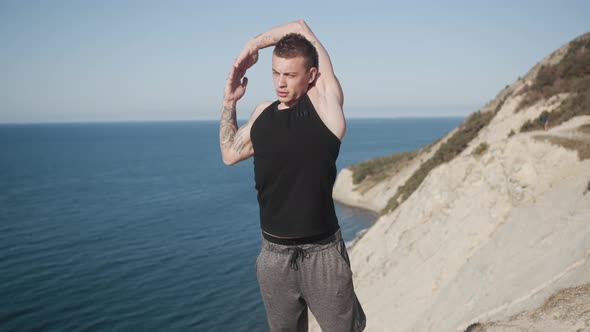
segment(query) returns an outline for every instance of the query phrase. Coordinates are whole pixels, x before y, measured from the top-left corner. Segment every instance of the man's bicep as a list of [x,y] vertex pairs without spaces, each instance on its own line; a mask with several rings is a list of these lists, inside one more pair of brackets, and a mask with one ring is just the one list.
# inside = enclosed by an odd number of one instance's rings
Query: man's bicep
[[315,82],[315,86],[324,94],[326,94],[328,98],[335,98],[341,105],[343,101],[343,95],[341,85],[334,72],[332,62],[327,51],[323,45],[303,20],[300,22],[305,36],[315,47],[318,53],[318,75]]
[[233,136],[232,140],[225,145],[222,150],[224,162],[228,165],[232,165],[237,163],[243,160],[247,159],[253,155],[253,149],[249,131],[250,131],[250,125],[251,124],[247,123],[240,127]]
[[232,165],[236,163],[249,158],[253,156],[254,150],[251,138],[251,129],[258,116],[272,103],[267,101],[257,105],[246,123],[240,127],[238,129],[233,137],[233,139],[226,152],[229,157],[230,165]]
[[342,109],[344,101],[344,97],[342,88],[337,78],[334,77],[334,80],[325,80],[319,83],[319,87],[322,91],[323,98],[327,100],[329,104],[332,104],[333,106],[337,106]]

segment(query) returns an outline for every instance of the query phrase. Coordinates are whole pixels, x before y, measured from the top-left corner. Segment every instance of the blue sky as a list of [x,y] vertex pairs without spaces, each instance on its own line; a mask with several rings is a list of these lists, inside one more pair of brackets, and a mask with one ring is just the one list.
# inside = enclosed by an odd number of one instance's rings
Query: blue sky
[[[465,115],[480,108],[505,86],[524,74],[537,62],[557,48],[580,34],[590,31],[590,1],[417,1],[411,2],[379,1],[213,1],[203,4],[198,1],[16,1],[2,0],[0,7],[0,122],[122,121],[218,119],[224,82],[233,60],[247,40],[271,27],[300,18],[305,19],[330,53],[336,73],[343,85],[346,117],[376,117]],[[247,74],[250,80],[246,96],[238,103],[238,118],[246,118],[258,102],[276,99],[273,90],[270,65],[271,49],[261,50],[261,60]]]

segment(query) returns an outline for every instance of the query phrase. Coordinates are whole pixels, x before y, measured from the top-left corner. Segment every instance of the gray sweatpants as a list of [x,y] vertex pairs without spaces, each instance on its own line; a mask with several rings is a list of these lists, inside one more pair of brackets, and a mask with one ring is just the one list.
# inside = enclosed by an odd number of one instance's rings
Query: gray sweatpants
[[281,331],[308,331],[308,307],[316,318],[323,332],[355,332],[364,330],[366,322],[365,315],[353,289],[352,273],[347,252],[340,230],[327,240],[319,243],[300,245],[281,245],[270,242],[263,238],[261,251],[256,262],[257,277],[267,313],[268,322],[272,332]]

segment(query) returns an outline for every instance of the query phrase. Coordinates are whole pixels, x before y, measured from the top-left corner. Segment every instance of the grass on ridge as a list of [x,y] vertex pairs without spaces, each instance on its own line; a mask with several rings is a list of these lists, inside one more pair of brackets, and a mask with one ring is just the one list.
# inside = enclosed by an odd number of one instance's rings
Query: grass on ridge
[[489,146],[486,142],[482,142],[474,149],[473,154],[473,155],[480,156],[482,155],[488,150]]
[[[555,126],[567,121],[575,116],[590,115],[590,75],[588,75],[584,81],[580,82],[574,95],[562,103],[555,111],[551,112],[546,111],[542,112],[541,117],[546,117],[549,121],[549,126]],[[532,119],[524,123],[520,129],[520,132],[525,132],[544,129],[543,125],[539,119]]]
[[[549,121],[550,126],[558,125],[576,116],[583,115],[590,115],[590,32],[576,40],[571,42],[569,49],[560,62],[554,65],[545,65],[541,66],[533,84],[518,93],[526,94],[516,110],[518,111],[537,102],[542,99],[547,99],[560,93],[569,93],[573,95],[565,101],[553,112],[544,111],[541,116],[545,116]],[[537,119],[532,119],[522,125],[520,131],[524,132],[543,129],[543,123]]]
[[382,215],[392,212],[412,194],[420,185],[432,169],[442,164],[449,162],[462,152],[477,135],[481,129],[488,125],[495,115],[495,112],[487,112],[483,113],[478,111],[473,113],[461,124],[456,132],[444,143],[439,148],[431,158],[422,164],[419,168],[403,185],[399,187],[395,195],[391,197],[386,206],[381,212]]
[[389,176],[397,172],[417,155],[417,151],[409,151],[411,152],[406,152],[389,155],[384,157],[367,160],[351,166],[349,167],[353,173],[353,184],[357,185],[364,181],[368,182],[367,187],[371,187]]
[[[455,132],[445,143],[441,144],[432,157],[422,164],[407,180],[403,185],[398,188],[396,194],[390,198],[386,206],[381,210],[380,214],[383,215],[391,212],[407,199],[420,185],[432,169],[453,159],[467,148],[470,142],[477,136],[481,129],[487,126],[502,107],[507,99],[513,94],[511,92],[501,98],[493,111],[484,112],[478,111],[473,113],[459,126]],[[370,188],[381,180],[397,172],[422,151],[429,152],[431,148],[437,144],[444,136],[429,145],[417,151],[398,154],[366,161],[349,167],[353,172],[353,184],[360,184],[364,181],[371,180],[365,188]],[[482,154],[488,149],[487,143],[482,143],[476,152]]]

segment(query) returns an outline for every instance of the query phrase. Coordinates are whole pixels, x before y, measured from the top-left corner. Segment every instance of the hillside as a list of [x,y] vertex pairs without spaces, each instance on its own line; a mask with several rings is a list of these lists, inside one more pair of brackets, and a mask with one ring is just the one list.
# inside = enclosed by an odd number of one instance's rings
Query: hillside
[[[377,221],[350,250],[355,287],[368,317],[367,331],[546,331],[582,331],[590,331],[589,283],[590,278],[590,37],[589,32],[566,44],[542,60],[521,78],[501,90],[495,98],[438,141],[420,150],[369,161],[341,170],[334,189],[334,199],[345,204],[371,209],[382,213]],[[579,287],[569,298],[581,314],[565,317],[562,325],[542,325],[555,323],[553,315],[533,314],[563,289]],[[504,328],[511,321],[515,329]]]

